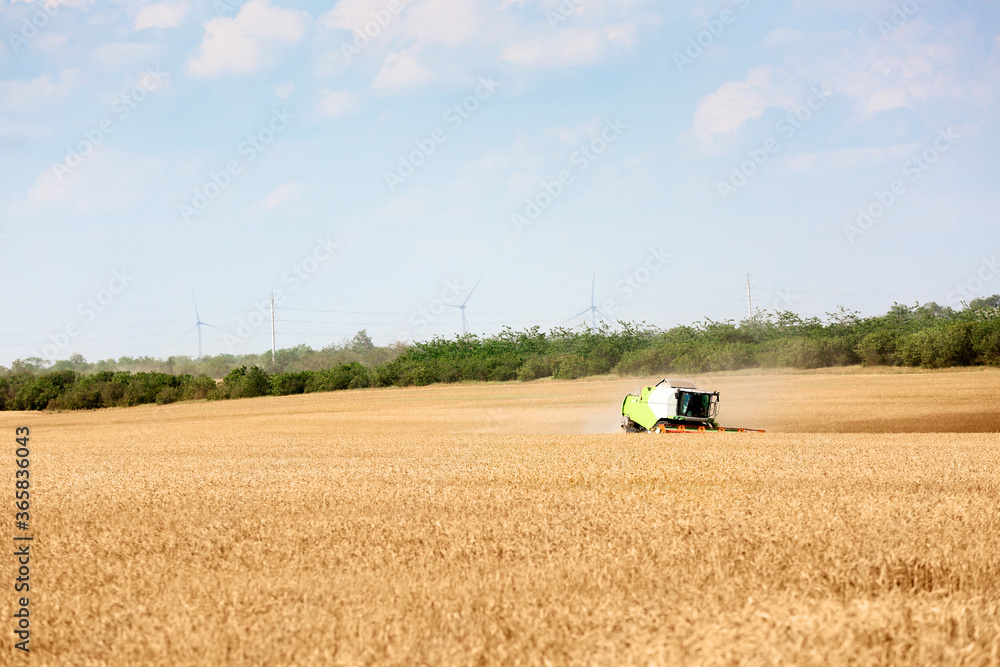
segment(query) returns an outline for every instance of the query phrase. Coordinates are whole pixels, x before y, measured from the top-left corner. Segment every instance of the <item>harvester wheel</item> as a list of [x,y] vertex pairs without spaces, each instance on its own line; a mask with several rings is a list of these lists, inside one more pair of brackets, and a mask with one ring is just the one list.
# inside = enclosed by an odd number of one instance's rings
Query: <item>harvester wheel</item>
[[626,433],[639,433],[647,431],[638,424],[630,419],[627,419],[623,425],[623,427]]

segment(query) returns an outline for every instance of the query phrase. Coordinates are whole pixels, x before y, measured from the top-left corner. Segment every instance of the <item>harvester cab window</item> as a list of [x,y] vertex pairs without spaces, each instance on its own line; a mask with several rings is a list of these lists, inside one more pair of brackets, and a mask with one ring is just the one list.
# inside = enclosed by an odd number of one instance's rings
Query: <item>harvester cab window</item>
[[680,392],[678,411],[679,416],[700,419],[706,419],[710,417],[711,403],[711,395],[707,394],[694,394],[686,392]]

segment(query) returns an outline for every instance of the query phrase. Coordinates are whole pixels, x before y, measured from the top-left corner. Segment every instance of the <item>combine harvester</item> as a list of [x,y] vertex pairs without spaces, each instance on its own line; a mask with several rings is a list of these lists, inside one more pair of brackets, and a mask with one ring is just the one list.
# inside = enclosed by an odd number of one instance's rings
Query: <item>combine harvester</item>
[[666,433],[729,432],[743,432],[764,433],[759,429],[720,427],[715,420],[719,406],[719,392],[700,391],[690,380],[674,380],[664,379],[654,387],[648,386],[625,397],[622,407],[622,428],[629,433],[651,432]]

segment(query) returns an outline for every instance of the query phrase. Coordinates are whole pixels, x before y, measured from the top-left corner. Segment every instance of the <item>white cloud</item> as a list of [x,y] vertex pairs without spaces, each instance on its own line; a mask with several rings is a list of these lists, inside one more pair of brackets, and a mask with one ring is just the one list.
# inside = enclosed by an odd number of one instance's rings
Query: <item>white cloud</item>
[[19,143],[23,141],[29,141],[36,140],[51,135],[51,131],[48,127],[26,124],[12,123],[0,118],[0,141],[11,143]]
[[75,215],[84,216],[109,214],[123,212],[147,198],[151,185],[162,181],[163,175],[156,161],[143,156],[109,149],[102,144],[88,154],[77,167],[68,173],[56,169],[55,165],[41,172],[23,199],[12,202],[8,209],[13,216],[28,218],[58,215]]
[[791,155],[781,162],[781,167],[786,173],[798,175],[804,174],[831,175],[842,173],[853,174],[860,170],[878,166],[896,167],[915,152],[922,149],[922,145],[918,143],[887,146],[874,146],[840,149]]
[[832,76],[836,85],[856,101],[866,116],[899,108],[910,108],[935,99],[947,99],[962,86],[957,66],[960,60],[956,45],[945,39],[933,39],[924,32],[925,23],[913,21],[896,30],[889,45],[874,44],[854,58],[850,68],[844,68],[840,74]]
[[612,48],[630,47],[635,41],[636,30],[633,24],[616,24],[600,28],[580,28],[564,27],[554,32],[548,30],[530,38],[516,42],[505,48],[499,58],[516,66],[532,69],[562,68],[594,65],[604,61]]
[[401,10],[397,15],[388,10],[389,0],[339,0],[331,10],[321,16],[318,20],[321,24],[332,29],[341,29],[356,32],[364,31],[366,24],[374,21],[378,23],[380,30],[384,30],[395,21],[405,8],[413,2],[406,0],[398,0],[398,6]]
[[127,69],[137,68],[139,63],[155,62],[164,49],[161,45],[153,43],[115,42],[108,42],[97,47],[90,55],[90,61],[106,69],[110,68]]
[[483,21],[495,11],[493,7],[478,0],[397,0],[397,13],[389,10],[389,0],[341,0],[331,10],[320,17],[319,22],[329,28],[367,34],[369,39],[389,45],[398,37],[409,47],[418,52],[437,45],[452,48],[466,44],[481,36]]
[[161,28],[173,28],[179,26],[189,9],[188,2],[162,2],[142,6],[136,16],[134,26],[137,31],[152,27]]
[[355,34],[365,34],[367,38],[389,50],[398,50],[403,47],[415,53],[423,52],[434,47],[455,48],[476,41],[481,44],[484,38],[496,28],[497,11],[494,4],[480,0],[398,0],[398,12],[389,11],[389,0],[340,0],[331,10],[320,17],[319,22],[329,28],[349,31]]
[[259,211],[272,210],[291,200],[297,200],[301,198],[302,193],[301,186],[295,182],[287,182],[276,187],[265,197],[251,207],[251,211]]
[[923,113],[935,113],[945,105],[958,103],[986,108],[996,99],[996,89],[989,75],[975,64],[975,31],[967,24],[933,25],[918,17],[899,27],[886,39],[876,32],[868,35],[837,30],[804,33],[782,30],[772,31],[764,42],[787,53],[777,65],[752,68],[745,81],[726,82],[714,92],[699,101],[692,126],[687,134],[700,142],[703,148],[711,147],[715,138],[737,130],[773,106],[790,110],[807,96],[809,87],[820,83],[831,94],[841,96],[852,102],[859,120],[867,120],[880,113],[902,109]]
[[380,92],[388,92],[415,87],[430,82],[434,77],[433,73],[420,65],[414,57],[405,51],[397,53],[393,52],[388,54],[383,62],[382,66],[372,85],[373,89]]
[[845,41],[839,53],[815,54],[803,65],[795,67],[805,73],[812,72],[830,82],[831,86],[852,100],[859,114],[864,118],[895,109],[910,109],[921,112],[939,103],[973,105],[984,109],[996,100],[995,78],[985,68],[975,30],[970,24],[935,25],[917,17],[893,31],[887,40],[876,34],[864,40]]
[[30,42],[29,47],[30,49],[39,51],[56,56],[60,55],[68,41],[68,36],[51,31],[45,31],[40,33],[37,37]]
[[[38,4],[50,7],[67,7],[85,10],[88,6],[95,4],[96,0],[37,0]],[[12,0],[11,4],[18,2],[22,2],[26,4],[31,4],[37,1],[35,0]]]
[[[829,21],[832,17],[842,17],[855,26],[874,25],[877,21],[886,19],[893,11],[893,5],[899,5],[898,0],[887,0],[874,2],[870,0],[794,0],[792,11],[805,22],[814,24],[824,20]],[[924,4],[927,0],[919,0],[920,4]]]
[[870,116],[881,111],[888,111],[908,107],[910,99],[909,95],[903,87],[899,86],[892,86],[868,92],[865,108],[866,115]]
[[795,87],[779,80],[770,66],[762,66],[751,69],[745,81],[736,81],[724,83],[715,91],[700,100],[695,111],[694,123],[688,134],[700,143],[703,149],[711,149],[715,136],[726,134],[742,127],[746,122],[761,117],[767,109],[772,107],[793,108],[800,94]]
[[285,100],[289,99],[296,89],[294,82],[287,82],[274,87],[274,94],[281,99]]
[[573,125],[560,125],[544,129],[540,134],[519,133],[511,145],[505,149],[487,154],[468,165],[468,172],[493,172],[497,181],[506,177],[508,205],[515,206],[538,191],[539,184],[564,169],[575,168],[571,163],[571,155],[593,139],[599,136],[606,126],[608,119],[596,116],[589,120]]
[[452,48],[465,44],[475,39],[480,32],[484,11],[475,0],[424,0],[411,8],[406,17],[406,28],[408,33],[424,46],[431,44]]
[[350,113],[354,111],[358,108],[358,99],[356,95],[346,91],[323,91],[320,96],[319,108],[322,113],[328,116],[336,118]]
[[[564,10],[559,0],[508,0],[499,4],[493,0],[400,0],[401,12],[387,14],[388,0],[339,0],[333,9],[320,17],[319,22],[329,28],[367,35],[364,48],[366,55],[384,60],[372,88],[378,92],[419,86],[444,77],[454,81],[474,71],[478,74],[486,67],[496,66],[498,60],[517,69],[553,69],[596,65],[633,47],[643,27],[657,25],[660,18],[646,10],[649,0],[589,0]],[[327,56],[322,71],[329,75],[339,75],[343,70],[330,65],[345,60],[339,46]],[[544,14],[545,10],[562,12],[566,17],[554,31]],[[375,22],[380,11],[383,21]],[[355,43],[352,36],[346,43]]]
[[851,31],[841,30],[811,31],[804,31],[785,28],[778,28],[768,33],[761,44],[768,48],[774,48],[787,47],[793,45],[801,45],[812,48],[831,48],[835,50],[845,42],[853,39],[854,35]]
[[219,17],[206,21],[204,38],[201,48],[201,55],[189,63],[189,71],[195,76],[212,77],[227,74],[242,76],[252,75],[273,62],[275,48],[281,44],[297,43],[305,34],[307,13],[271,6],[268,0],[250,0],[241,6],[236,18]]
[[20,112],[36,111],[48,109],[57,104],[66,100],[73,91],[78,87],[82,80],[81,72],[77,69],[70,69],[61,71],[57,79],[53,79],[51,75],[47,75],[28,81],[0,81],[0,107],[7,111]]
[[593,119],[589,122],[581,123],[574,126],[564,125],[549,129],[544,131],[544,137],[549,138],[556,139],[563,148],[576,148],[599,135],[601,130],[604,125],[602,118],[598,116]]

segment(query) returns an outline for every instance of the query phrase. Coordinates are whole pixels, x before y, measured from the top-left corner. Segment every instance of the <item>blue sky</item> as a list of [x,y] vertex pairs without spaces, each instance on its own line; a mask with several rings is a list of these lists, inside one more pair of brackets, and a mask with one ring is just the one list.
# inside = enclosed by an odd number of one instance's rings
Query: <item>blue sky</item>
[[753,308],[821,315],[840,305],[874,315],[898,302],[958,301],[1000,292],[997,170],[1000,64],[1000,4],[994,2],[784,1],[505,0],[177,1],[3,0],[0,20],[0,273],[0,365],[25,358],[197,355],[193,297],[204,322],[204,354],[257,352],[271,347],[265,300],[277,293],[277,346],[336,344],[364,327],[379,344],[461,333],[460,303],[481,277],[465,311],[472,333],[559,325],[589,305],[594,274],[596,305],[612,317],[662,325],[746,317],[745,275],[751,274]]

